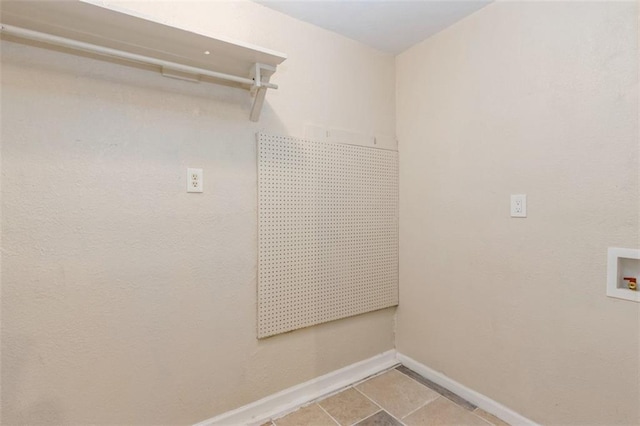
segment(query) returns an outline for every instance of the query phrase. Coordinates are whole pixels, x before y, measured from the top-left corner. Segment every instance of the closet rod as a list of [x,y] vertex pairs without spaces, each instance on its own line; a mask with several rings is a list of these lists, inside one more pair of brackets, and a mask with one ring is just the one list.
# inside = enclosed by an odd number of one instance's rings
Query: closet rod
[[247,78],[190,66],[136,54],[70,39],[4,24],[0,24],[0,29],[1,33],[21,38],[70,48],[82,51],[125,60],[158,66],[165,69],[192,74],[201,75],[218,79],[259,87],[277,89],[279,85],[262,81],[258,84],[251,78]]

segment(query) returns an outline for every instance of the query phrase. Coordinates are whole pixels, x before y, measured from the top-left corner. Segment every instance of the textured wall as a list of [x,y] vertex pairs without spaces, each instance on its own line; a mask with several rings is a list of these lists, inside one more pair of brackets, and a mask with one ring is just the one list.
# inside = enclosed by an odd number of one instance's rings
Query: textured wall
[[[400,297],[397,334],[398,350],[542,424],[569,425],[640,424],[640,304],[605,297],[607,246],[638,247],[639,228],[638,47],[638,7],[636,2],[501,2],[492,4],[397,57],[397,126],[400,154]],[[509,194],[528,194],[528,219],[509,219]]]
[[[131,3],[145,13],[194,29],[239,39],[288,53],[289,57],[273,79],[282,89],[269,92],[260,123],[249,123],[250,96],[244,91],[226,87],[177,81],[150,72],[3,41],[2,48],[2,424],[184,424],[199,421],[393,347],[393,308],[256,341],[256,130],[302,136],[306,121],[371,134],[394,135],[394,59],[349,40],[300,22],[250,2]],[[186,194],[186,167],[204,168],[205,193]]]

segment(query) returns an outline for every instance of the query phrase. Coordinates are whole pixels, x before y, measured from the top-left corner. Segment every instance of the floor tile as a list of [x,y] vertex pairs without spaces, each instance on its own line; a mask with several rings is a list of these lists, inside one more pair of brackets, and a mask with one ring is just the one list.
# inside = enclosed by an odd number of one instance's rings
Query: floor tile
[[403,422],[408,426],[421,426],[425,425],[434,426],[489,426],[488,422],[482,419],[471,412],[455,404],[446,398],[441,397],[431,402],[403,419]]
[[351,425],[371,415],[380,410],[380,408],[359,392],[353,388],[349,388],[318,403],[336,420],[342,425],[347,426]]
[[481,417],[489,422],[495,426],[510,426],[509,424],[495,416],[479,408],[477,408],[474,412],[477,416]]
[[385,411],[379,411],[379,412],[367,418],[356,424],[356,426],[403,426],[401,423]]
[[437,392],[442,396],[446,397],[460,406],[470,411],[474,411],[477,407],[468,401],[436,383],[435,383],[403,365],[400,366],[395,369],[410,377],[416,381]]
[[316,404],[314,404],[304,407],[284,417],[274,421],[276,426],[336,426],[336,422]]
[[355,387],[395,417],[400,419],[414,410],[428,402],[438,398],[439,394],[394,369],[366,381]]
[[397,370],[439,393],[462,407],[471,411],[475,410],[478,407],[463,398],[443,387],[422,376],[414,371],[402,365],[398,367],[397,366]]

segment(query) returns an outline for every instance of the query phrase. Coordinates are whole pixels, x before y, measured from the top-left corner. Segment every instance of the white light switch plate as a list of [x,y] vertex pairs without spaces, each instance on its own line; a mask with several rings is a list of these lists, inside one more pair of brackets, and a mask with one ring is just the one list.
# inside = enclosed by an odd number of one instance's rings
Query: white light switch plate
[[187,192],[194,193],[203,193],[203,169],[187,168]]
[[517,194],[515,195],[511,195],[511,206],[510,210],[511,214],[511,217],[520,217],[522,218],[527,217],[527,213],[526,194]]

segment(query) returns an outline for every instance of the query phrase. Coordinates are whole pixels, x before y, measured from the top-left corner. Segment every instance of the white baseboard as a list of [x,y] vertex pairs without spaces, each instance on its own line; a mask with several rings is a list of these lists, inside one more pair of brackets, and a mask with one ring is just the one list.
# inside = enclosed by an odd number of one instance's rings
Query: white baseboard
[[259,425],[271,418],[279,417],[299,407],[324,396],[328,395],[363,379],[392,367],[398,363],[396,351],[391,350],[368,359],[356,363],[279,392],[249,404],[196,424],[193,426],[244,425]]
[[313,401],[342,389],[373,375],[388,369],[400,363],[426,378],[465,399],[482,409],[492,414],[514,426],[538,426],[536,423],[486,396],[469,388],[413,359],[394,350],[391,350],[368,359],[353,364],[274,394],[239,408],[198,423],[193,426],[246,425],[259,425],[270,419],[279,417]]
[[443,374],[432,369],[405,355],[398,353],[397,356],[400,363],[426,378],[465,399],[480,408],[492,414],[506,422],[514,426],[538,426],[536,423],[492,399],[461,384]]

